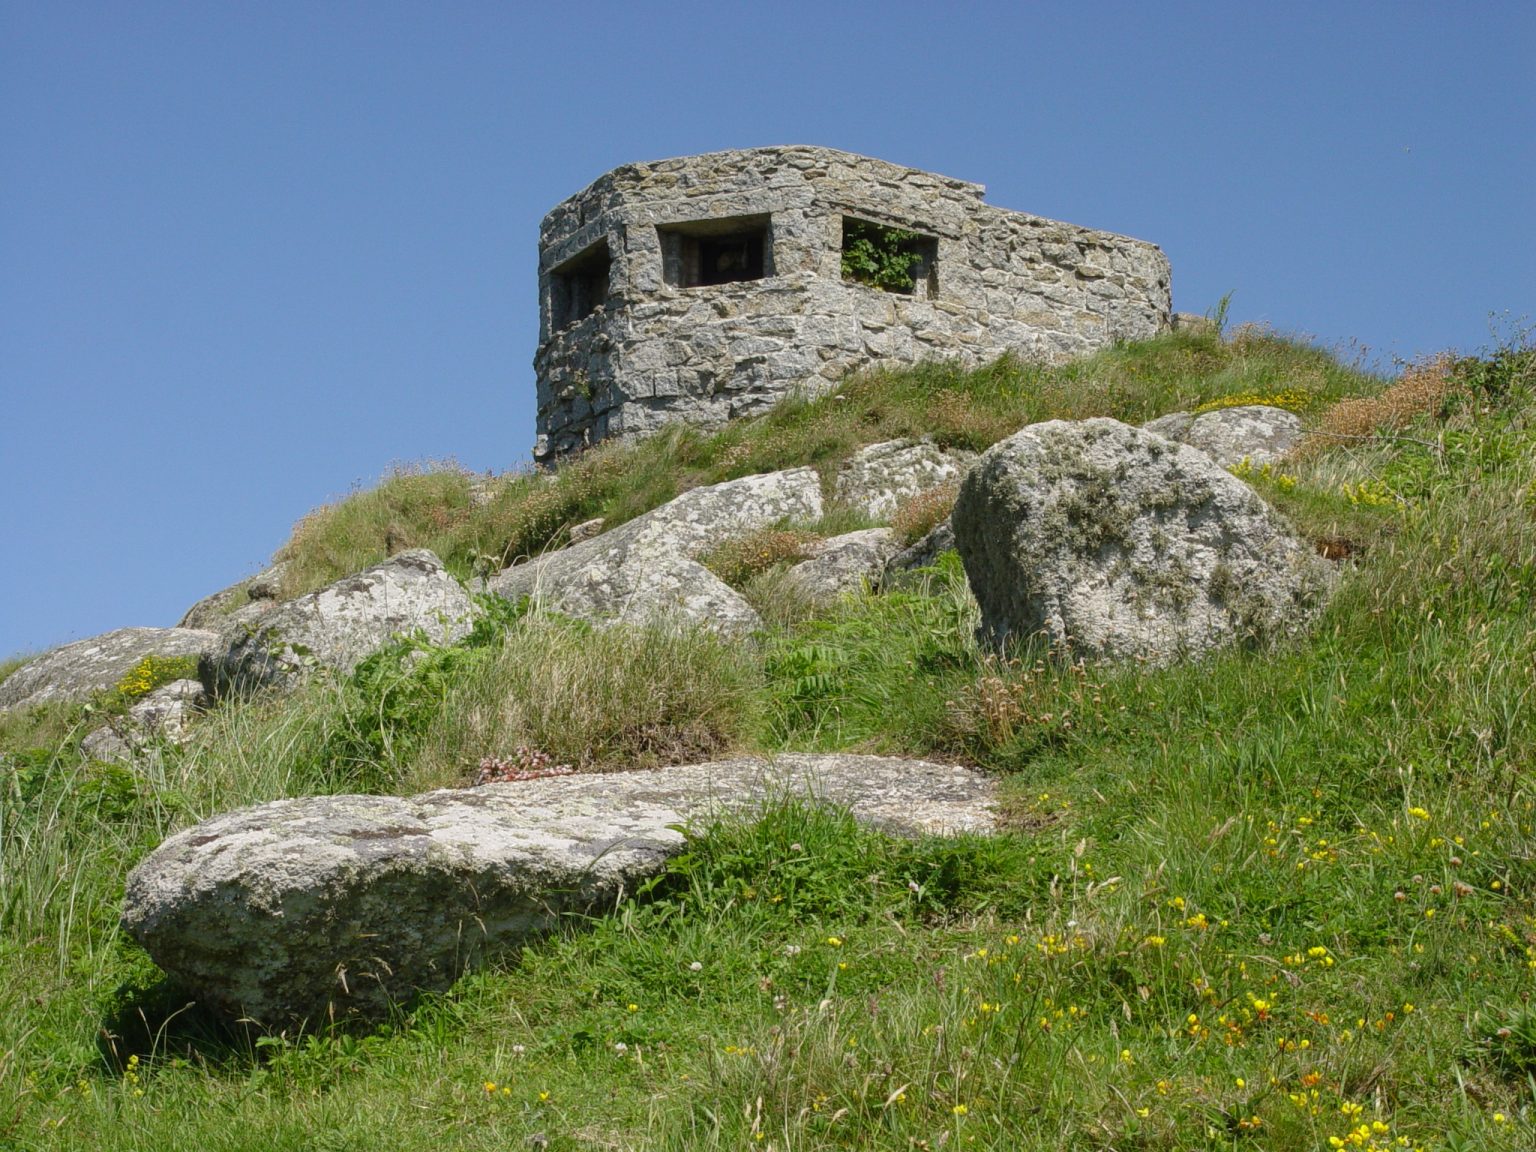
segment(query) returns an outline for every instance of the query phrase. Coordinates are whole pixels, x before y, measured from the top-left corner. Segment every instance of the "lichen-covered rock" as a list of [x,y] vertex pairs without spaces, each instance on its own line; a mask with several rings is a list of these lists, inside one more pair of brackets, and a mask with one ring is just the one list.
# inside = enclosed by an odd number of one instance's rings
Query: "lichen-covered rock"
[[173,628],[124,628],[57,648],[33,658],[0,683],[0,711],[59,701],[84,701],[96,692],[112,688],[145,657],[201,657],[218,646],[219,634],[209,630]]
[[1157,664],[1200,654],[1237,641],[1270,640],[1302,629],[1321,606],[1330,582],[1327,567],[1255,493],[1201,452],[1107,418],[1034,424],[988,450],[963,483],[952,517],[956,543],[982,612],[983,633],[993,644],[1042,634],[1052,643],[1091,658],[1134,658]]
[[633,623],[658,623],[669,622],[704,626],[727,636],[748,636],[763,626],[759,615],[744,598],[698,561],[668,549],[633,551],[599,598],[587,599],[582,595],[588,588],[560,598],[560,611],[600,621],[609,617],[609,606],[615,602],[606,596],[621,584],[626,590],[615,619]]
[[132,871],[127,884],[122,924],[159,964],[201,1000],[270,1025],[356,1013],[375,1017],[419,991],[443,989],[490,950],[516,945],[548,929],[563,911],[607,905],[659,870],[686,842],[679,825],[701,826],[724,813],[751,811],[786,796],[810,795],[847,808],[860,820],[899,834],[992,830],[992,781],[968,770],[916,761],[849,755],[784,755],[771,762],[743,759],[653,771],[553,778],[412,797],[335,796],[279,801],[216,817],[172,836]]
[[708,626],[732,635],[752,631],[760,624],[756,614],[742,598],[694,559],[711,546],[769,527],[782,520],[814,520],[822,514],[820,483],[814,468],[800,468],[782,472],[756,475],[692,490],[653,511],[592,538],[501,572],[486,584],[489,590],[509,599],[531,597],[541,607],[596,621],[656,622],[671,619]]
[[434,643],[452,643],[470,632],[476,612],[472,600],[431,551],[421,549],[404,552],[318,591],[281,604],[252,623],[236,624],[223,633],[224,648],[201,662],[199,675],[212,694],[286,682],[313,667],[324,667],[345,673],[397,636],[421,632]]
[[133,759],[139,746],[131,742],[116,726],[106,725],[88,734],[80,742],[80,751],[83,756],[91,760],[107,762],[127,762]]
[[596,537],[604,531],[606,524],[606,518],[598,517],[584,521],[573,526],[568,532],[569,544],[576,544]]
[[248,578],[203,598],[189,608],[180,621],[178,627],[219,630],[234,619],[252,621],[274,605],[285,565],[280,562]]
[[140,750],[156,740],[171,744],[179,744],[185,742],[191,721],[205,703],[206,693],[198,680],[182,679],[171,682],[151,691],[120,718],[88,735],[80,742],[83,754],[98,760],[121,761],[131,760]]
[[1198,449],[1226,468],[1235,468],[1245,460],[1254,467],[1278,464],[1298,446],[1303,436],[1301,418],[1286,410],[1266,405],[1246,405],[1220,409],[1201,414],[1173,413],[1142,425],[1144,430]]
[[852,532],[829,538],[812,546],[810,556],[789,569],[787,580],[812,600],[832,600],[845,593],[878,586],[886,564],[899,549],[891,529],[879,528]]
[[857,509],[874,520],[890,520],[903,500],[960,479],[976,458],[973,453],[945,451],[928,441],[895,440],[868,445],[855,453],[840,467],[834,495],[838,501]]
[[1192,412],[1178,411],[1161,416],[1142,424],[1143,430],[1173,441],[1183,443],[1185,434],[1196,417]]

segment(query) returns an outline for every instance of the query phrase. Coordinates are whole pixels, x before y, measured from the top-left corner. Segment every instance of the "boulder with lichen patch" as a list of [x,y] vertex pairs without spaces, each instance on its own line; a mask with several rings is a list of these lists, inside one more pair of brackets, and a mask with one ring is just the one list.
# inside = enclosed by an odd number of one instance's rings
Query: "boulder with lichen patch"
[[325,668],[345,673],[398,636],[421,635],[433,643],[446,644],[462,638],[471,630],[477,611],[468,594],[431,551],[421,549],[407,551],[310,594],[283,603],[250,622],[236,622],[222,633],[223,647],[200,662],[200,678],[214,696],[267,685],[282,685],[314,668]]
[[1144,430],[1198,449],[1226,468],[1234,468],[1246,461],[1255,468],[1279,464],[1300,445],[1304,432],[1300,418],[1287,410],[1265,405],[1245,405],[1218,409],[1197,415],[1184,412],[1172,413],[1142,425]]
[[33,658],[0,683],[0,712],[58,701],[85,701],[98,692],[113,689],[144,660],[151,657],[167,660],[189,658],[189,663],[217,647],[219,634],[211,630],[176,628],[124,628],[56,648]]
[[1327,566],[1254,491],[1202,453],[1111,419],[1034,424],[989,449],[964,481],[952,518],[956,543],[981,610],[983,635],[993,644],[1042,637],[1053,645],[1089,658],[1131,658],[1161,665],[1240,642],[1266,642],[1301,631],[1321,608],[1331,583]]
[[153,689],[142,699],[127,709],[126,713],[86,736],[81,742],[81,752],[94,759],[109,761],[130,761],[154,743],[177,745],[187,742],[193,720],[206,703],[206,694],[200,682],[192,679],[179,679]]
[[652,771],[569,776],[430,793],[410,798],[353,795],[281,800],[212,818],[172,836],[135,868],[127,880],[122,925],[197,999],[270,1026],[356,1015],[377,1017],[421,991],[442,990],[486,955],[534,939],[557,923],[562,913],[607,905],[659,871],[687,842],[682,826],[702,828],[720,816],[753,811],[792,796],[816,799],[848,809],[860,820],[888,831],[909,834],[993,830],[993,781],[963,768],[881,757],[835,754],[732,760]]
[[696,560],[698,556],[719,544],[771,527],[780,521],[817,519],[822,513],[820,482],[814,468],[755,475],[691,490],[655,510],[594,537],[501,572],[486,583],[488,590],[511,600],[529,597],[537,606],[595,622],[618,621],[645,623],[671,620],[704,626],[726,634],[747,634],[761,625],[756,612],[733,590]]
[[278,562],[256,574],[199,600],[183,616],[178,626],[184,628],[197,628],[218,630],[234,621],[253,621],[276,605],[286,564]]
[[834,600],[841,595],[878,587],[887,563],[900,550],[891,529],[877,528],[847,533],[819,541],[810,547],[810,556],[789,568],[787,575],[790,584],[810,599],[818,601]]

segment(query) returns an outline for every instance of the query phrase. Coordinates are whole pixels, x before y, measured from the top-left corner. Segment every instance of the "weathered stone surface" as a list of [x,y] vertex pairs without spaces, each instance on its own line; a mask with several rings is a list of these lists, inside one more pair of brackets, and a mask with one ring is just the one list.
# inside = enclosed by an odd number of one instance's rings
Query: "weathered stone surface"
[[421,631],[435,643],[452,643],[471,629],[476,610],[468,595],[432,552],[422,549],[402,552],[383,562],[312,593],[281,604],[251,624],[238,624],[222,634],[225,648],[202,661],[199,675],[212,694],[284,682],[316,665],[346,673],[394,637]]
[[809,557],[790,568],[786,578],[804,594],[814,600],[832,600],[845,593],[878,586],[887,562],[900,550],[891,529],[878,528],[849,533],[826,539],[813,546]]
[[946,452],[929,441],[893,440],[866,446],[851,456],[839,470],[835,491],[836,499],[877,520],[890,520],[903,500],[960,479],[976,459],[974,453]]
[[1321,605],[1329,583],[1327,567],[1254,492],[1202,453],[1115,421],[1094,419],[1033,424],[987,451],[965,479],[952,517],[957,546],[983,614],[983,633],[994,643],[1042,634],[1053,643],[1092,658],[1133,658],[1161,664],[1240,641],[1272,639],[1302,629]]
[[1274,407],[1254,405],[1222,409],[1197,416],[1184,434],[1184,442],[1202,451],[1224,467],[1233,468],[1246,460],[1255,467],[1278,464],[1298,446],[1303,436],[1302,421],[1294,413]]
[[506,478],[501,476],[486,475],[477,477],[470,481],[468,489],[468,502],[472,508],[481,508],[493,502],[506,485]]
[[375,1015],[418,991],[443,989],[489,951],[518,944],[548,929],[562,911],[607,905],[659,870],[686,842],[677,825],[703,827],[724,813],[748,813],[784,796],[812,796],[847,808],[860,820],[898,834],[991,831],[993,782],[966,769],[882,757],[783,755],[771,762],[743,759],[645,772],[553,778],[405,797],[337,796],[280,801],[216,817],[170,837],[128,877],[122,923],[159,964],[202,1000],[270,1025],[328,1018],[329,1011]]
[[[1122,340],[1148,337],[1167,327],[1170,313],[1169,262],[1154,244],[986,205],[983,186],[832,149],[791,146],[714,153],[619,167],[550,211],[540,227],[537,458],[543,461],[609,437],[635,437],[677,420],[708,427],[761,412],[792,393],[819,394],[854,369],[875,362],[906,364],[939,357],[977,364],[1007,352],[1057,362]],[[917,233],[911,294],[882,291],[841,277],[845,219],[897,226]]]
[[199,600],[183,616],[177,627],[219,630],[233,619],[253,620],[272,606],[277,595],[285,565],[279,562],[257,574]]
[[1189,413],[1173,413],[1142,425],[1144,430],[1198,449],[1226,468],[1235,468],[1245,460],[1255,467],[1278,464],[1299,445],[1304,434],[1301,419],[1291,412],[1271,406],[1249,405],[1214,410],[1197,416]]
[[114,687],[135,665],[148,656],[170,657],[200,657],[216,647],[220,636],[214,631],[194,629],[124,628],[57,648],[37,656],[0,683],[0,711],[63,700],[86,700],[95,692]]
[[542,607],[586,619],[644,622],[672,619],[707,625],[734,634],[753,631],[761,622],[743,599],[693,558],[711,546],[768,527],[784,519],[815,520],[823,511],[819,480],[814,468],[801,468],[783,472],[755,475],[689,491],[663,506],[596,537],[503,571],[488,582],[488,589],[511,600],[530,596]]
[[81,739],[80,748],[82,755],[92,760],[110,762],[124,762],[131,761],[136,753],[138,745],[132,743],[115,727],[109,725],[98,729]]
[[93,759],[125,761],[132,759],[137,752],[156,740],[177,745],[185,741],[189,725],[206,700],[204,688],[198,680],[183,679],[166,684],[152,691],[136,704],[129,708],[124,716],[88,735],[81,742],[81,750]]
[[569,544],[576,544],[595,537],[602,533],[606,525],[606,518],[596,517],[575,525],[569,531]]
[[272,565],[248,581],[246,587],[247,595],[252,602],[270,601],[279,599],[282,591],[282,583],[288,564],[280,561]]
[[1196,417],[1190,412],[1179,411],[1167,414],[1149,421],[1142,425],[1143,430],[1162,437],[1169,440],[1182,443],[1187,432]]

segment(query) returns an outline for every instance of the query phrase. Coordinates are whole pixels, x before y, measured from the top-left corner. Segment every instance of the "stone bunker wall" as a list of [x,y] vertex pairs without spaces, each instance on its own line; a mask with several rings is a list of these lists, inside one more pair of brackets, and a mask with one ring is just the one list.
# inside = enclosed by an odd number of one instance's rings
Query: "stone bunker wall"
[[[635,437],[679,420],[707,428],[763,411],[794,391],[818,395],[853,369],[878,361],[904,364],[945,357],[975,364],[1008,352],[1057,362],[1122,339],[1146,338],[1168,327],[1171,271],[1162,250],[1149,243],[986,205],[982,186],[843,152],[811,147],[781,147],[714,153],[617,168],[551,211],[541,224],[536,459],[549,460],[609,437]],[[843,278],[844,235],[871,228],[901,228],[913,263],[910,290],[888,291]]]

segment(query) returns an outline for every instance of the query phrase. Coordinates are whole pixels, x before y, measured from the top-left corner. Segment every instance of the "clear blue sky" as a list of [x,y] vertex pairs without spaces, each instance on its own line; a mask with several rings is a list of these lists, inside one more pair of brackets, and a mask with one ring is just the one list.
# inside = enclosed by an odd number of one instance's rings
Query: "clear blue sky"
[[800,142],[838,147],[987,184],[991,203],[1154,240],[1171,256],[1176,308],[1203,313],[1231,291],[1231,316],[1398,356],[1487,344],[1489,313],[1536,314],[1536,4],[1512,3],[835,3],[676,4],[0,2],[0,653],[33,650],[125,625],[171,625],[192,601],[260,568],[304,511],[377,479],[395,462],[453,458],[473,470],[504,470],[526,460],[532,442],[537,222],[547,209],[617,164],[724,148]]

